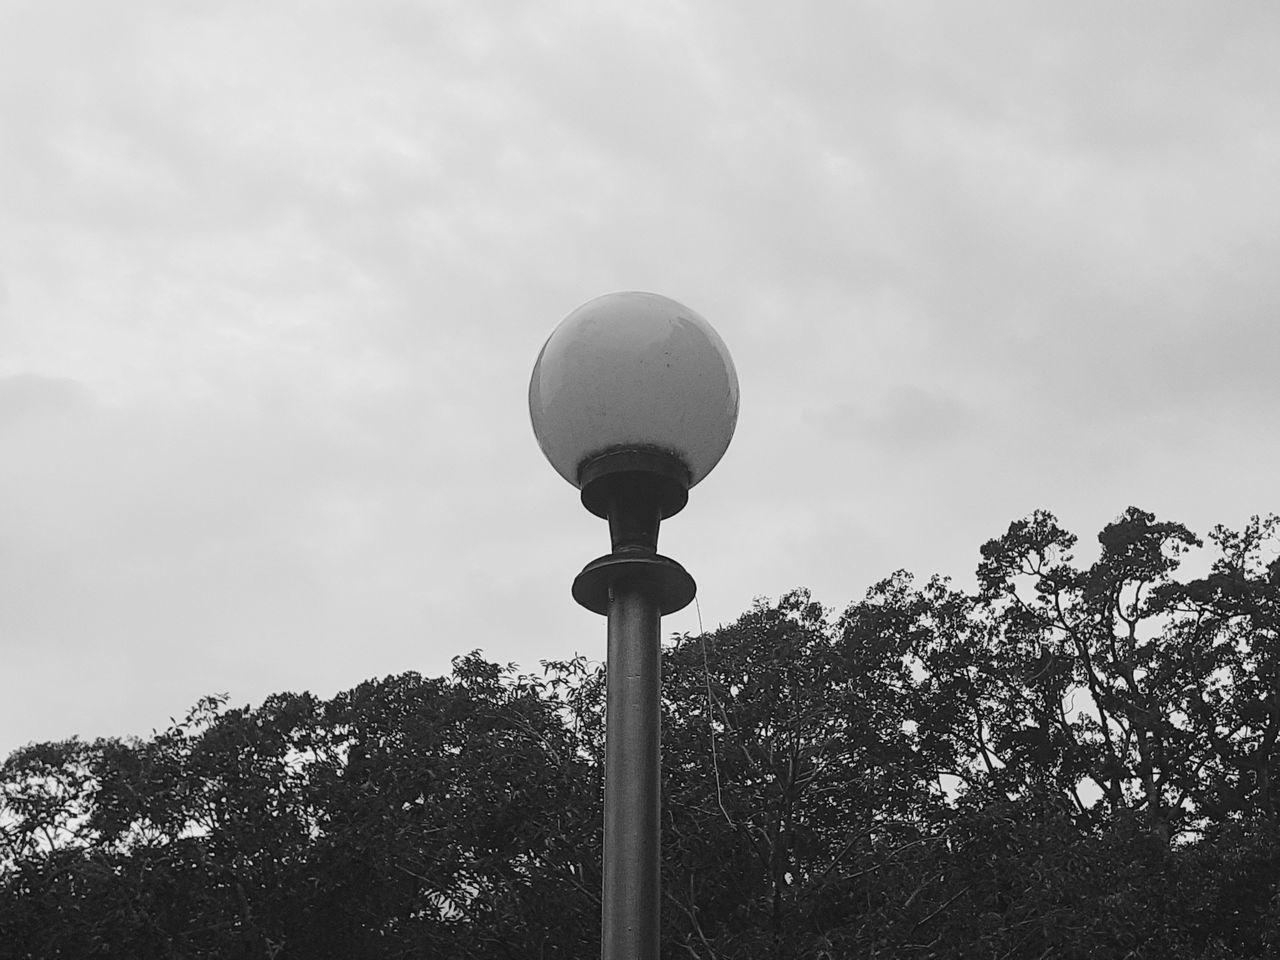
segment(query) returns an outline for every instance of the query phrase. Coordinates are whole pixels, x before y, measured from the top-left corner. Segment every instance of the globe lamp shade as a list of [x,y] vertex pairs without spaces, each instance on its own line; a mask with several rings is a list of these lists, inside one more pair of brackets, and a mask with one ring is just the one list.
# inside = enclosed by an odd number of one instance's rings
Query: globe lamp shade
[[735,368],[725,344],[706,319],[676,301],[653,293],[623,292],[597,297],[574,310],[552,333],[536,360],[529,389],[530,415],[539,445],[554,468],[568,481],[581,489],[594,464],[630,456],[653,457],[681,475],[680,481],[687,489],[702,480],[723,456],[732,437],[738,416],[739,390]]

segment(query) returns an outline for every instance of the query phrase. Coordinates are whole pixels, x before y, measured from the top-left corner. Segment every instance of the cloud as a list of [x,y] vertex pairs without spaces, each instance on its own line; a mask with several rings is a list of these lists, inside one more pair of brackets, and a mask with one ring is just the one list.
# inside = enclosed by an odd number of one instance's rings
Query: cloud
[[[965,573],[980,542],[1035,506],[1056,508],[1085,535],[1134,501],[1202,526],[1223,509],[1274,509],[1277,316],[1275,159],[1280,88],[1276,13],[1262,4],[1070,5],[838,3],[700,5],[557,2],[494,11],[477,3],[223,4],[203,10],[132,0],[123,6],[11,4],[0,11],[0,441],[0,626],[23,675],[71,676],[58,729],[134,729],[210,690],[337,685],[393,668],[446,669],[449,655],[478,645],[526,662],[594,644],[600,624],[568,603],[566,584],[606,537],[536,451],[524,412],[528,372],[545,335],[576,305],[611,289],[652,289],[683,300],[715,323],[737,360],[744,401],[735,445],[662,538],[699,580],[707,620],[730,620],[756,597],[802,583],[837,605],[896,567]],[[669,622],[670,629],[696,629],[693,610]],[[0,719],[35,717],[30,700]]]
[[880,454],[897,455],[940,452],[941,447],[952,447],[963,440],[974,426],[972,414],[961,398],[938,394],[919,387],[899,386],[889,390],[874,407],[848,403],[833,406],[811,415],[809,419],[818,431],[828,436],[842,435],[858,445],[875,447]]
[[83,385],[69,378],[43,376],[35,374],[17,374],[0,378],[0,430],[7,426],[76,414],[85,408],[87,401]]

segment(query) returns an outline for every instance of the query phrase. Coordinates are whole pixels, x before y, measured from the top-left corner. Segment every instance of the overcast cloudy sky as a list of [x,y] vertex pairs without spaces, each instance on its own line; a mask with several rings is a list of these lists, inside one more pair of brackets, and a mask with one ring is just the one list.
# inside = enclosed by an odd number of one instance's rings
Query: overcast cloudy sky
[[[583,301],[612,290],[648,289],[682,300],[714,324],[736,357],[743,399],[738,433],[724,460],[664,529],[662,547],[695,574],[707,628],[798,585],[839,609],[898,566],[971,584],[980,544],[1038,506],[1051,509],[1086,542],[1131,503],[1200,531],[1280,509],[1280,5],[1257,2],[647,2],[643,0],[234,2],[0,0],[0,756],[28,740],[148,733],[211,691],[255,704],[272,691],[309,689],[321,696],[394,671],[439,674],[470,648],[536,670],[538,659],[604,652],[604,621],[573,606],[568,585],[583,563],[607,550],[607,532],[542,458],[529,428],[525,391],[535,355],[555,324]],[[693,607],[664,621],[665,632],[697,630]]]

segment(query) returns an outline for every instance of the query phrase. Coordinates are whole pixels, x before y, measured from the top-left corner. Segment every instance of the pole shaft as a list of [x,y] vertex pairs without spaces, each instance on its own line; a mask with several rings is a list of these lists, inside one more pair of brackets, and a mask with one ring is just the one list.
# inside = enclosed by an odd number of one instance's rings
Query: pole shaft
[[660,615],[658,603],[643,581],[625,579],[611,586],[608,613],[607,687],[602,919],[602,960],[659,960],[660,872]]

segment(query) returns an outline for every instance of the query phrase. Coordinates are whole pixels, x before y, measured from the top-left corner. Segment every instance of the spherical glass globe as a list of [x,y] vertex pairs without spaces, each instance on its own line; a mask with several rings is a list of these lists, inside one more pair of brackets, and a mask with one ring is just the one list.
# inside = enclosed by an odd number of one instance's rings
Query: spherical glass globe
[[571,313],[552,333],[536,360],[529,389],[530,412],[537,441],[552,466],[571,483],[579,487],[581,466],[607,453],[630,449],[652,451],[677,458],[688,471],[689,487],[703,479],[722,457],[733,435],[739,408],[739,389],[735,368],[724,342],[705,319],[674,300],[653,293],[625,292],[596,297]]

